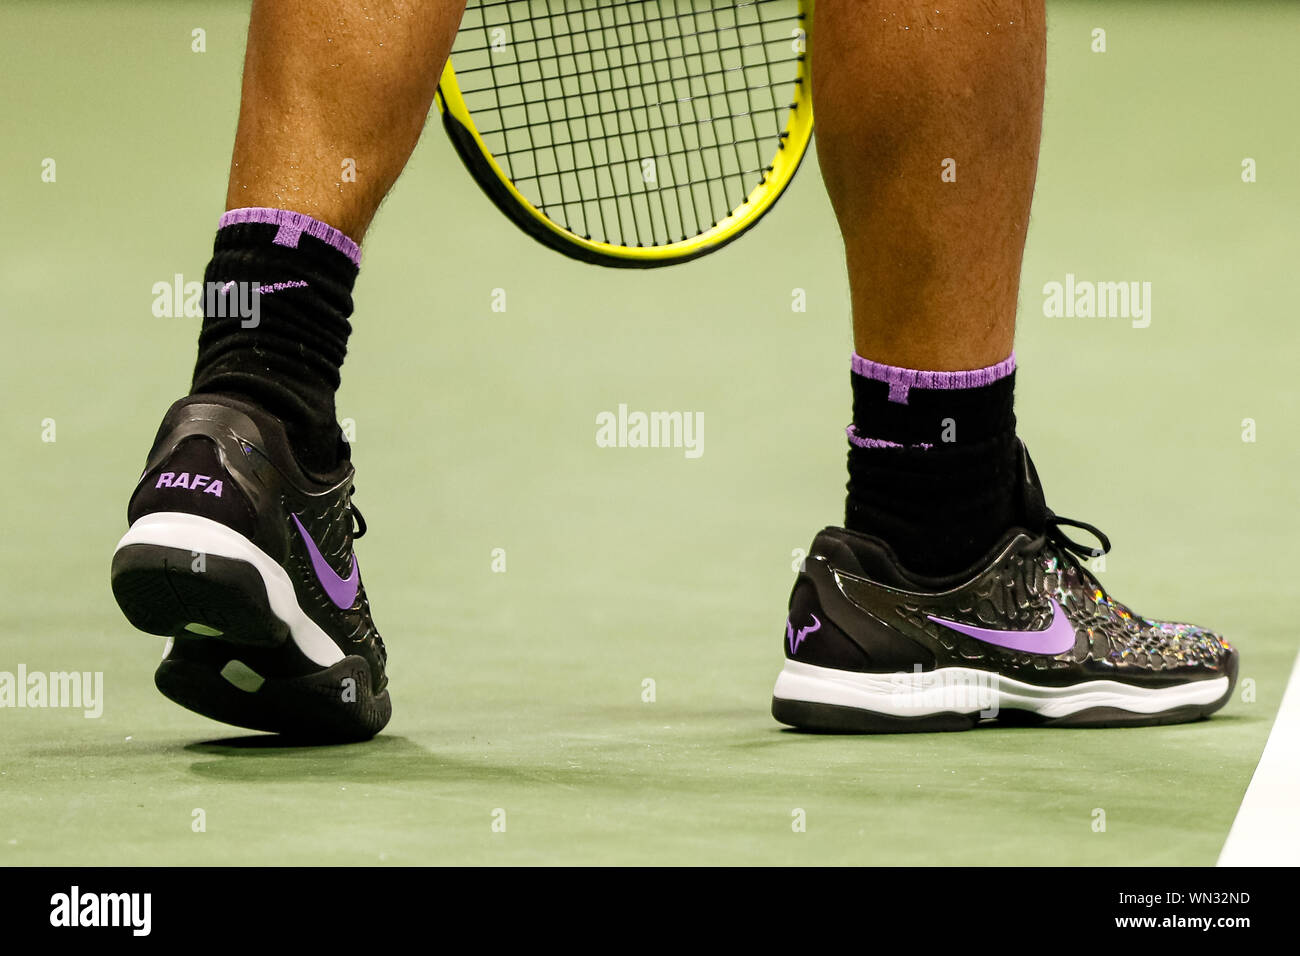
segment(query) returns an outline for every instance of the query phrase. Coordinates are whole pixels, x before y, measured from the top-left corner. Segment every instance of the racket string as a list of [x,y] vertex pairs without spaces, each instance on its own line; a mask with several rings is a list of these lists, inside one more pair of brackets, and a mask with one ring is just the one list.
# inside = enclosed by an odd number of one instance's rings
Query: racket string
[[704,232],[738,208],[770,172],[794,101],[802,50],[802,29],[785,30],[804,19],[796,0],[634,0],[624,3],[601,3],[597,0],[471,0],[452,56],[462,94],[486,145],[520,193],[552,220],[582,236],[619,245],[662,245]]

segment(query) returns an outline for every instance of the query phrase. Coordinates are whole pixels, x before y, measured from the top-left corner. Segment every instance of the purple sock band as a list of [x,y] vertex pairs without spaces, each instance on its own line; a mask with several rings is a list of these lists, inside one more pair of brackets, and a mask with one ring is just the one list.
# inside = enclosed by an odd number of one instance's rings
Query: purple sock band
[[891,366],[877,363],[854,353],[852,360],[853,373],[869,379],[885,382],[889,385],[888,401],[904,404],[908,403],[908,393],[911,388],[930,389],[969,389],[988,385],[1010,375],[1016,368],[1014,351],[1007,359],[989,367],[962,371],[924,371]]
[[357,243],[335,228],[304,214],[287,210],[259,207],[249,207],[227,211],[220,219],[219,228],[242,223],[278,224],[279,229],[273,241],[276,245],[297,248],[300,238],[304,233],[319,239],[346,255],[356,266],[360,267],[360,250]]

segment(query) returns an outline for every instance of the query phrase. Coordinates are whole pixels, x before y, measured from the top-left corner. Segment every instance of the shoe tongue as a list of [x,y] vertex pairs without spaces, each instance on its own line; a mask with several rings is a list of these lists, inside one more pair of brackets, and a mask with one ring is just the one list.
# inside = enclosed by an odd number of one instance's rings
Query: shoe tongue
[[1046,504],[1044,495],[1036,469],[1023,441],[1017,440],[1018,454],[1018,473],[1020,484],[1020,506],[1022,527],[1036,535],[1044,533],[1047,528],[1047,520],[1051,513]]

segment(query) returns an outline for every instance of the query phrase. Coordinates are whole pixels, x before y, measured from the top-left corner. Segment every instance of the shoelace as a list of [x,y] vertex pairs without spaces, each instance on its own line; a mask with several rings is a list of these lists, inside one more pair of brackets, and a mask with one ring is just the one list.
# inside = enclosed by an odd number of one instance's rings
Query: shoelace
[[[1049,511],[1046,522],[1048,537],[1063,549],[1082,559],[1096,558],[1108,553],[1111,549],[1111,543],[1108,538],[1102,531],[1091,524],[1059,516]],[[1062,530],[1063,525],[1085,531],[1095,537],[1101,545],[1100,549],[1081,544],[1073,540]]]
[[365,520],[352,498],[356,490],[354,485],[349,490],[349,508],[352,514],[355,518],[356,526],[353,531],[353,540],[357,539],[365,535],[367,527]]
[[[352,499],[356,490],[354,485],[349,490],[349,499],[348,504],[350,512],[354,516],[356,526],[353,531],[353,541],[365,535],[367,527],[364,517]],[[386,647],[381,636],[376,632],[374,638],[380,655],[385,664],[387,663],[387,654]]]

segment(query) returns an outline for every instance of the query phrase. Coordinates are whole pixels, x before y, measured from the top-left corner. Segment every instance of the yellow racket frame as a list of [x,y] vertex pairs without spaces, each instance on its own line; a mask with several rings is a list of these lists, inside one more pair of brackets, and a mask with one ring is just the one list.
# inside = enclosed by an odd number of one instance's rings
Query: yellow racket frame
[[811,140],[813,125],[810,67],[814,0],[800,0],[805,46],[798,60],[791,107],[770,172],[749,193],[740,206],[706,231],[689,238],[658,246],[624,246],[586,238],[550,219],[518,190],[487,147],[460,90],[450,57],[434,97],[450,139],[472,176],[506,216],[541,243],[573,258],[601,265],[630,268],[650,268],[688,261],[719,249],[752,228],[775,203],[796,174]]

